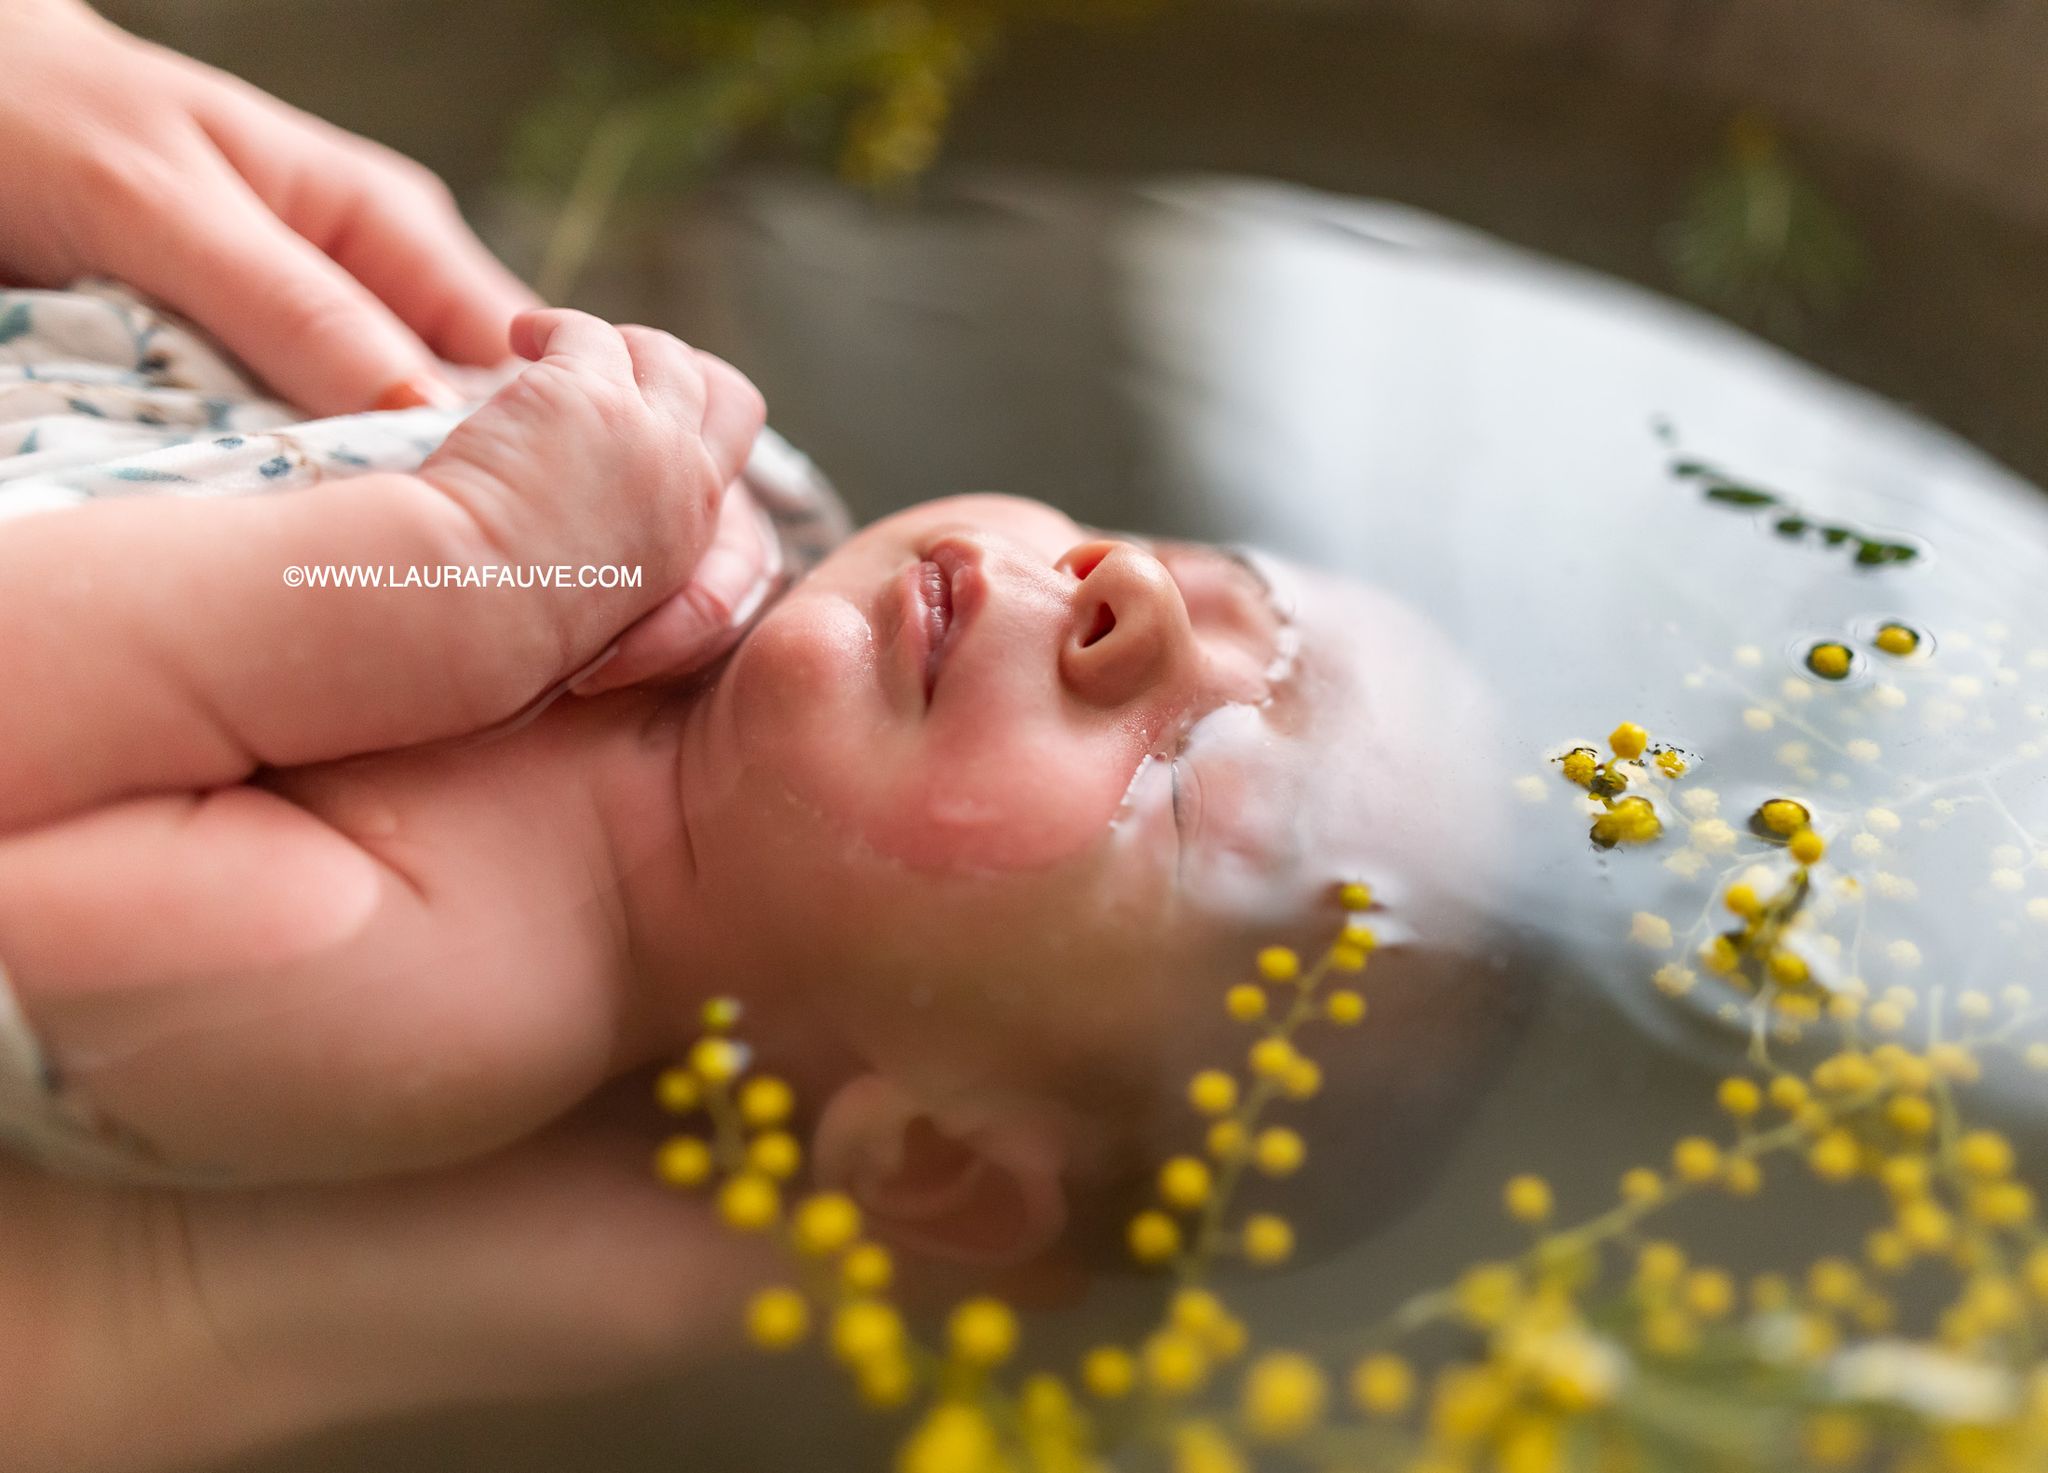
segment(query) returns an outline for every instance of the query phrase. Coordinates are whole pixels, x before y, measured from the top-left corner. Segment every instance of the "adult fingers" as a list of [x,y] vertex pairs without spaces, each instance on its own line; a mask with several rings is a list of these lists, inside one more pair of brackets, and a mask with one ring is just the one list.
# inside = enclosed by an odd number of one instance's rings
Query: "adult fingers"
[[[386,403],[454,402],[424,344],[350,273],[279,221],[238,179],[224,169],[210,187],[200,185],[172,211],[148,208],[148,202],[113,202],[114,213],[130,222],[131,243],[116,248],[112,264],[117,275],[203,325],[275,392],[316,416],[358,412]],[[137,233],[131,223],[135,218],[163,221],[161,229]]]
[[280,106],[264,96],[246,96],[237,89],[209,98],[198,116],[210,139],[284,223],[322,250],[377,296],[431,349],[451,362],[485,366],[503,359],[509,322],[518,312],[541,306],[539,298],[496,259],[464,222],[451,194],[438,176],[410,159]]

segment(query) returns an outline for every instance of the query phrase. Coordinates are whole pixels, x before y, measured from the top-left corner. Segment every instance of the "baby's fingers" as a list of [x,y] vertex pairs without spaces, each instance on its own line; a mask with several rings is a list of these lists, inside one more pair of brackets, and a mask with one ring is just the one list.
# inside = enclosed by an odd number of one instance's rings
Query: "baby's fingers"
[[766,601],[783,571],[781,549],[765,516],[741,486],[734,486],[722,500],[715,538],[686,586],[624,632],[611,657],[573,688],[578,695],[593,695],[651,679],[680,677],[696,671],[723,655]]
[[701,433],[706,411],[707,383],[698,352],[663,330],[629,324],[618,329],[632,359],[634,378],[647,404],[667,415],[686,432]]
[[594,370],[621,383],[631,383],[635,366],[620,330],[596,317],[569,309],[550,308],[521,313],[513,319],[510,331],[510,347],[519,356],[535,362],[553,361]]
[[765,421],[765,402],[759,390],[744,375],[720,358],[695,349],[704,377],[707,398],[701,433],[724,485],[729,484],[742,473]]

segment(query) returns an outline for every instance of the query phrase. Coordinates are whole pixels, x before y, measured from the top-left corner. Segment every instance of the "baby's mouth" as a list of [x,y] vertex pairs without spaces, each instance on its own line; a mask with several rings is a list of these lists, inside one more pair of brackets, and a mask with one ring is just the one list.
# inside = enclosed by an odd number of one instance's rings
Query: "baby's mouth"
[[952,582],[947,568],[937,561],[927,560],[919,564],[916,575],[916,586],[924,628],[923,687],[928,706],[935,687],[939,667],[953,623],[953,601]]

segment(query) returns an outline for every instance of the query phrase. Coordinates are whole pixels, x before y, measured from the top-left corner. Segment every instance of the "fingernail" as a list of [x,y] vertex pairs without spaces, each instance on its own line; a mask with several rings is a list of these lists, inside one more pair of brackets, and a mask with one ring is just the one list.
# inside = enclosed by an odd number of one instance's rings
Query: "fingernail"
[[418,376],[392,383],[379,395],[371,407],[378,411],[392,411],[423,407],[455,408],[462,402],[460,396],[448,385],[435,378],[424,376]]

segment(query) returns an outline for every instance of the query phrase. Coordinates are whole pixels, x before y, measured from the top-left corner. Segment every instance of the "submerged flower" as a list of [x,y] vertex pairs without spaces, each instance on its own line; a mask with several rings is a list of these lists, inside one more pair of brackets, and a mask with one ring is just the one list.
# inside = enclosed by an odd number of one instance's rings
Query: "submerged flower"
[[1662,823],[1654,807],[1647,798],[1632,796],[1620,800],[1609,810],[1596,818],[1590,831],[1594,842],[1602,847],[1650,842],[1662,834]]

